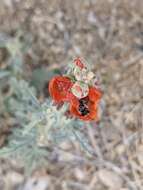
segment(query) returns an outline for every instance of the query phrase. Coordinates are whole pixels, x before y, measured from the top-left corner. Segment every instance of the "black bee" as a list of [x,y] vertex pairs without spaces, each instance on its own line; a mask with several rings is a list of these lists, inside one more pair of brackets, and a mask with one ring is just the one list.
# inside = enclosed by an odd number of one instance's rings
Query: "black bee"
[[84,99],[80,99],[79,102],[79,111],[83,117],[84,116],[86,115],[90,112],[89,111],[87,106],[88,100]]

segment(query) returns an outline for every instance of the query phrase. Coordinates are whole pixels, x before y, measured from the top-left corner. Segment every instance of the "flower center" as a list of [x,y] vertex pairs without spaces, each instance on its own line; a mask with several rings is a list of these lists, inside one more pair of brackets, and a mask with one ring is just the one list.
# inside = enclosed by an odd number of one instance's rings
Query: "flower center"
[[89,112],[89,111],[87,103],[88,103],[88,99],[86,98],[87,99],[83,98],[85,99],[80,99],[79,102],[79,112],[80,112],[82,116],[84,116],[90,113]]

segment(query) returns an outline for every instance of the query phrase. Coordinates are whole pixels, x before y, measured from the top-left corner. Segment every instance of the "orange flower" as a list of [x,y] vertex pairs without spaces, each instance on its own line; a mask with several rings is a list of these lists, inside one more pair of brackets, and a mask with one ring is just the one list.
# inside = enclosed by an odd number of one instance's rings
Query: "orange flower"
[[67,77],[59,76],[54,77],[50,82],[49,85],[49,91],[51,96],[54,100],[55,102],[59,103],[65,101],[70,101],[68,100],[72,99],[72,95],[70,91],[71,88],[73,84],[71,80]]
[[70,69],[68,73],[70,77],[62,76],[57,76],[52,79],[49,83],[49,91],[52,98],[58,105],[63,105],[64,102],[68,102],[70,107],[69,111],[71,115],[82,120],[88,121],[93,120],[98,120],[98,104],[101,97],[101,92],[96,87],[92,86],[89,85],[94,84],[94,73],[91,72],[82,62],[80,58],[78,58],[74,60],[74,64],[75,64],[72,70]]
[[70,106],[70,110],[71,114],[79,118],[79,119],[87,121],[92,120],[98,120],[98,103],[101,97],[101,92],[97,89],[93,87],[90,87],[89,89],[89,93],[86,97],[81,99],[77,99],[76,97],[72,100]]

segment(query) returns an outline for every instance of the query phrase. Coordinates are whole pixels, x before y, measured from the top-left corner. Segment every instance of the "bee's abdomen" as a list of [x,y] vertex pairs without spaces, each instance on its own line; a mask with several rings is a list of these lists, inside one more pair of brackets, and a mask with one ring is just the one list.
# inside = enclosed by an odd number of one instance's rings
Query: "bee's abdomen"
[[87,107],[86,102],[85,102],[81,100],[78,102],[80,103],[79,106],[79,111],[83,117],[84,116],[86,115],[90,112],[89,111]]

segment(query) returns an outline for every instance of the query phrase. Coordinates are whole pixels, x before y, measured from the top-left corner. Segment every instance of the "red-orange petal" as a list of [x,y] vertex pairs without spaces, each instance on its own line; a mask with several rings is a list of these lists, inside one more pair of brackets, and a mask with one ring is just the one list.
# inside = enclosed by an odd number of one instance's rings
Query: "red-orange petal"
[[95,102],[97,102],[99,99],[100,101],[100,99],[102,95],[101,91],[94,87],[90,87],[89,90],[89,97],[90,101]]
[[59,76],[57,76],[52,79],[51,80],[49,83],[49,92],[51,96],[54,100],[55,101],[58,103],[62,101],[69,101],[70,97],[70,90],[73,84],[72,84],[71,80],[67,77]]
[[89,110],[90,112],[90,113],[84,116],[81,115],[78,110],[78,106],[75,107],[75,106],[71,104],[70,107],[70,111],[71,115],[72,115],[82,120],[87,121],[95,120],[98,121],[98,117],[97,106],[94,105],[90,106]]

